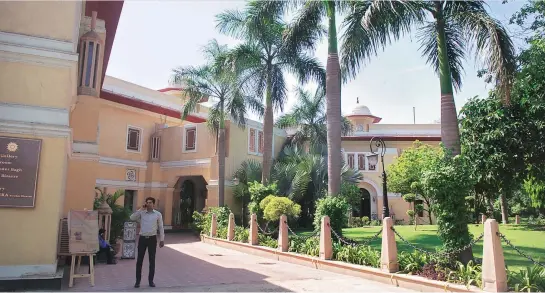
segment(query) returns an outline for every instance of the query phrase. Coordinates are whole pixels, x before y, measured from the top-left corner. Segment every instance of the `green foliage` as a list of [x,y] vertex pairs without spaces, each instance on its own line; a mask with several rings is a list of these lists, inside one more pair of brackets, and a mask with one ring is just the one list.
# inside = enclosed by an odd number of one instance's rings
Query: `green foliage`
[[290,236],[289,239],[290,242],[289,249],[290,252],[294,252],[311,256],[319,256],[320,247],[319,246],[319,237],[313,237],[306,239],[295,237]]
[[416,199],[416,195],[412,193],[409,193],[402,196],[402,197],[404,201],[411,203],[415,201]]
[[295,203],[288,198],[269,195],[261,201],[260,206],[263,210],[264,219],[270,222],[273,221],[279,221],[281,215],[285,215],[289,218],[293,219],[299,217],[301,210],[301,206]]
[[433,261],[433,260],[429,255],[415,250],[411,253],[404,251],[398,254],[398,259],[400,271],[410,274],[415,274],[419,272],[425,265]]
[[315,229],[321,229],[321,220],[323,216],[329,216],[331,229],[335,230],[337,233],[342,234],[342,228],[347,224],[348,218],[348,213],[350,209],[350,206],[345,199],[341,197],[328,196],[321,199],[317,202],[314,220],[314,225]]
[[193,217],[192,229],[196,231],[201,234],[210,235],[211,221],[211,215],[214,214],[216,215],[218,231],[221,227],[227,229],[229,218],[231,211],[229,208],[224,206],[225,207],[209,207],[205,213],[201,213],[196,211],[193,212],[192,219]]
[[535,177],[528,177],[524,182],[524,190],[529,196],[531,200],[531,206],[537,208],[545,208],[545,182],[541,181],[537,181]]
[[272,248],[278,248],[278,241],[270,236],[269,235],[259,234],[258,235],[258,239],[259,245]]
[[376,268],[380,268],[380,251],[374,249],[369,246],[365,246],[359,245],[358,246],[342,245],[337,248],[334,254],[334,259],[354,264],[366,266],[370,266]]
[[535,265],[531,267],[526,267],[525,270],[521,270],[517,272],[508,272],[508,281],[509,289],[515,292],[545,292],[545,268]]
[[359,227],[368,226],[370,225],[370,221],[369,217],[365,216],[363,217],[352,217],[352,221],[350,225],[350,227],[355,228]]
[[482,268],[479,264],[474,264],[473,261],[470,261],[465,265],[460,262],[457,262],[455,267],[456,269],[450,271],[447,277],[447,281],[453,281],[456,283],[464,284],[468,289],[472,285],[479,287],[481,287],[482,281]]
[[235,232],[234,241],[246,243],[248,243],[249,239],[249,230],[244,228],[245,227],[237,226],[235,228]]
[[351,182],[343,181],[341,184],[341,188],[340,197],[344,198],[347,202],[352,208],[353,209],[359,209],[359,207],[361,199],[361,193],[359,188],[356,184]]
[[118,190],[113,194],[107,194],[101,189],[95,186],[95,191],[99,191],[95,195],[93,206],[94,210],[98,209],[101,204],[105,202],[109,205],[112,210],[111,221],[111,226],[109,243],[113,245],[115,244],[118,237],[122,237],[124,224],[125,222],[130,220],[131,211],[127,208],[116,203],[119,198],[124,195],[125,191],[123,190]]
[[435,201],[435,210],[437,217],[438,231],[440,239],[442,240],[444,249],[448,251],[462,247],[470,243],[471,237],[468,228],[468,217],[465,202],[465,197],[473,186],[467,162],[462,156],[451,157],[447,156],[434,162],[430,171],[424,173],[423,184],[426,193],[432,196]]

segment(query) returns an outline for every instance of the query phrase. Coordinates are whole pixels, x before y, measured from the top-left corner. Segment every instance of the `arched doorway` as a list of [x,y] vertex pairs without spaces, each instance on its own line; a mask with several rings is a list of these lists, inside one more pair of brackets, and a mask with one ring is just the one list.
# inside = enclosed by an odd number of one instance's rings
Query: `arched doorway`
[[207,195],[207,189],[206,187],[207,183],[202,176],[180,176],[175,184],[172,196],[172,222],[173,229],[185,229],[190,228],[190,226],[193,221],[193,212],[196,211],[200,212],[204,209]]
[[188,226],[192,221],[192,216],[195,209],[195,202],[196,204],[195,195],[195,188],[194,183],[190,180],[185,180],[182,184],[180,192],[180,223],[183,228],[188,228]]
[[360,188],[360,200],[359,213],[359,217],[367,217],[371,220],[371,197],[370,193],[367,189],[363,188]]

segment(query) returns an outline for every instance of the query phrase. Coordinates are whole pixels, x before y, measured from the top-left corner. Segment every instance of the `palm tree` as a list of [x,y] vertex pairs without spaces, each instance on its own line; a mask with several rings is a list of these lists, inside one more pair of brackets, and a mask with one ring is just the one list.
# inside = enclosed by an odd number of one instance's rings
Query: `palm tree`
[[[291,50],[315,49],[317,43],[322,37],[327,35],[328,47],[328,53],[326,69],[326,97],[327,105],[326,109],[327,117],[328,177],[328,193],[331,195],[339,195],[341,184],[342,155],[341,154],[341,137],[343,120],[341,110],[341,70],[339,61],[337,41],[338,41],[336,15],[338,13],[348,12],[348,9],[353,1],[324,1],[307,0],[303,1],[292,1],[296,4],[291,6],[299,9],[294,21],[290,26],[285,36],[285,40]],[[276,3],[267,5],[267,11],[270,13],[276,11],[282,12],[290,6],[287,2],[282,5]],[[327,31],[322,25],[322,20],[327,20]],[[283,1],[272,1],[275,2],[285,2]]]
[[506,104],[510,102],[510,90],[516,68],[514,46],[504,27],[486,12],[485,1],[455,1],[441,0],[439,1],[376,1],[351,3],[351,12],[344,22],[346,29],[344,36],[341,62],[347,74],[347,78],[354,76],[366,58],[373,54],[377,54],[377,50],[406,34],[410,33],[412,29],[417,29],[423,55],[427,57],[427,62],[433,66],[440,79],[441,99],[441,136],[446,148],[451,150],[453,155],[460,154],[460,135],[452,87],[458,91],[462,85],[463,61],[468,53],[474,52],[477,57],[482,56],[486,72],[494,77]]
[[209,110],[209,118],[207,121],[207,127],[216,134],[218,149],[218,198],[220,207],[224,205],[225,179],[225,121],[229,115],[231,120],[238,124],[239,127],[244,128],[246,120],[245,115],[247,106],[258,112],[262,110],[260,102],[250,97],[245,95],[240,86],[240,81],[236,73],[227,70],[223,67],[224,59],[228,51],[227,46],[220,46],[216,40],[211,40],[204,48],[203,53],[205,54],[206,64],[202,66],[196,67],[191,66],[181,67],[173,70],[172,83],[184,85],[183,91],[187,99],[184,104],[182,110],[182,119],[186,119],[188,115],[196,110],[198,104],[206,97],[215,98],[218,102]]
[[282,20],[282,13],[269,14],[262,8],[273,1],[258,1],[252,0],[247,3],[244,11],[228,11],[217,15],[217,26],[219,31],[244,41],[230,52],[226,65],[231,67],[242,75],[245,82],[246,87],[254,90],[257,97],[265,98],[264,117],[264,145],[262,183],[267,184],[270,176],[272,161],[273,127],[273,109],[282,111],[287,98],[287,91],[285,77],[285,73],[294,73],[298,78],[300,83],[304,83],[313,79],[320,84],[325,84],[325,72],[315,57],[305,54],[304,49],[292,50],[286,46],[282,36],[287,26]]
[[[311,146],[322,145],[327,145],[326,115],[324,110],[325,94],[323,87],[318,87],[313,94],[298,86],[296,98],[297,103],[290,112],[284,115],[280,116],[276,123],[276,127],[283,128],[295,128],[297,129],[291,140],[291,144],[302,146],[305,142],[309,142]],[[342,116],[342,135],[346,135],[352,131],[352,125],[350,121]]]

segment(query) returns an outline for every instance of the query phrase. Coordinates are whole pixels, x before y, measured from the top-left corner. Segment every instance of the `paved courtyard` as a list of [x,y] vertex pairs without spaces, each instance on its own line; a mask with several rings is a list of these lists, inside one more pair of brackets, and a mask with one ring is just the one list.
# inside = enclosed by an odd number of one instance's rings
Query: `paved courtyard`
[[166,234],[166,242],[165,247],[157,249],[155,281],[157,288],[150,288],[147,283],[148,265],[148,255],[144,260],[141,287],[137,289],[133,288],[135,277],[135,268],[136,260],[118,260],[117,265],[110,265],[100,264],[95,267],[95,286],[91,287],[87,278],[75,279],[73,288],[68,288],[67,274],[65,274],[65,290],[70,291],[164,291],[205,292],[209,291],[252,292],[316,292],[331,291],[335,292],[346,291],[369,291],[410,292],[408,290],[389,285],[354,277],[337,274],[292,264],[275,261],[222,248],[208,244],[201,243],[197,237],[187,234]]

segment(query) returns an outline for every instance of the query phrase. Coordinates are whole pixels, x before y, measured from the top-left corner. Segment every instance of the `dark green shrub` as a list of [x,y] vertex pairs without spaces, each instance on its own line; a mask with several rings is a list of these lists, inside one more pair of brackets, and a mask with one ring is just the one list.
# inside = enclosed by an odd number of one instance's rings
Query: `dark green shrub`
[[315,229],[321,229],[321,220],[323,216],[329,216],[331,228],[341,235],[342,229],[347,224],[348,218],[348,213],[350,206],[345,199],[340,197],[327,196],[323,198],[318,200],[316,205],[316,209],[314,221],[314,225]]

